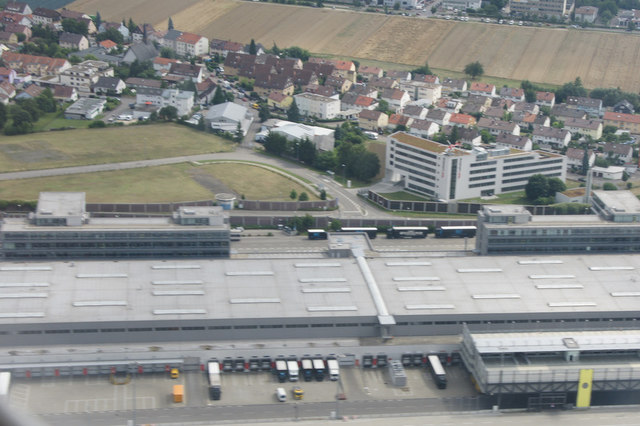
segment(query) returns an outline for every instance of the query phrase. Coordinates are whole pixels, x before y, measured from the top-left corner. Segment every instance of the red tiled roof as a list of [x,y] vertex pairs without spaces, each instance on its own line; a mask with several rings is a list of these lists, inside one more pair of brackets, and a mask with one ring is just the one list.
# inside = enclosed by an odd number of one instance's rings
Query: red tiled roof
[[471,85],[470,90],[473,91],[492,92],[495,88],[495,86],[491,84],[484,83],[478,82],[473,82]]
[[110,49],[113,48],[117,46],[117,44],[111,40],[107,39],[98,44],[106,49]]
[[450,120],[449,118],[450,123],[465,124],[471,124],[475,123],[475,119],[473,116],[465,114],[457,113],[455,113],[451,115]]
[[555,98],[555,94],[552,92],[536,92],[536,99],[539,101],[552,102]]
[[372,105],[376,102],[376,99],[370,97],[362,96],[358,96],[355,101],[355,105],[359,106],[368,107]]
[[177,40],[188,44],[195,44],[203,37],[201,36],[196,34],[183,32],[178,38]]
[[629,123],[640,124],[640,115],[634,114],[630,114],[611,112],[604,112],[604,120],[616,121],[620,121]]

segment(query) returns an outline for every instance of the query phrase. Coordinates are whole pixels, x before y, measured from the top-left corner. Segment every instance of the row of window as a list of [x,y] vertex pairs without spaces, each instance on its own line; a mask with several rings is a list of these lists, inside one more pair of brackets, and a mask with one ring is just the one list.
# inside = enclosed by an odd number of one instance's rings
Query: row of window
[[147,239],[199,239],[224,238],[228,236],[228,231],[222,230],[214,231],[188,232],[181,231],[171,232],[154,232],[150,233],[142,232],[123,232],[95,233],[85,232],[81,233],[71,232],[4,232],[4,240],[36,240],[40,239],[75,240],[79,239],[81,240],[94,239],[99,240],[120,239],[124,240]]

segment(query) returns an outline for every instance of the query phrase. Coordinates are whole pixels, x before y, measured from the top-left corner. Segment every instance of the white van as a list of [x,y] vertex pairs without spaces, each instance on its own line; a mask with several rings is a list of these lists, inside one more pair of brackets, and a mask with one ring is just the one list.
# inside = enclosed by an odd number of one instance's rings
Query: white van
[[276,395],[279,402],[286,402],[287,396],[285,391],[284,388],[280,387],[279,386],[276,390]]

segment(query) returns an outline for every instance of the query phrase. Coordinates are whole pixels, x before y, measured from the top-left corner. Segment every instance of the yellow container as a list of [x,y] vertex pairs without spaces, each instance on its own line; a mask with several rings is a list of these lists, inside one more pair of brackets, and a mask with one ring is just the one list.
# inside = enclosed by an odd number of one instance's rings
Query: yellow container
[[179,403],[183,402],[184,394],[184,386],[182,385],[174,385],[173,388],[173,399],[174,403]]

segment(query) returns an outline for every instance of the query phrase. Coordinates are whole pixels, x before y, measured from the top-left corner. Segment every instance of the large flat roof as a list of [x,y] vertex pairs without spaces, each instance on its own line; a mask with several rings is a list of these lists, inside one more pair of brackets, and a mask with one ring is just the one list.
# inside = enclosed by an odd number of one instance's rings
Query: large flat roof
[[102,230],[112,232],[137,230],[144,231],[148,230],[161,231],[191,231],[207,229],[224,229],[229,225],[182,225],[176,224],[170,217],[147,217],[145,218],[91,218],[88,223],[84,223],[78,226],[41,226],[29,223],[27,220],[19,218],[10,218],[4,219],[0,226],[1,232],[50,232],[54,233],[65,232],[99,231]]
[[[307,318],[334,316],[376,316],[377,311],[363,275],[354,259],[233,259],[162,261],[101,261],[0,263],[0,323],[16,323],[167,320],[178,319]],[[502,314],[506,319],[530,318],[532,314],[559,314],[568,321],[574,314],[600,312],[629,312],[634,317],[640,310],[640,291],[637,283],[640,278],[640,255],[580,255],[544,257],[446,257],[372,258],[366,259],[390,315],[427,317]]]

